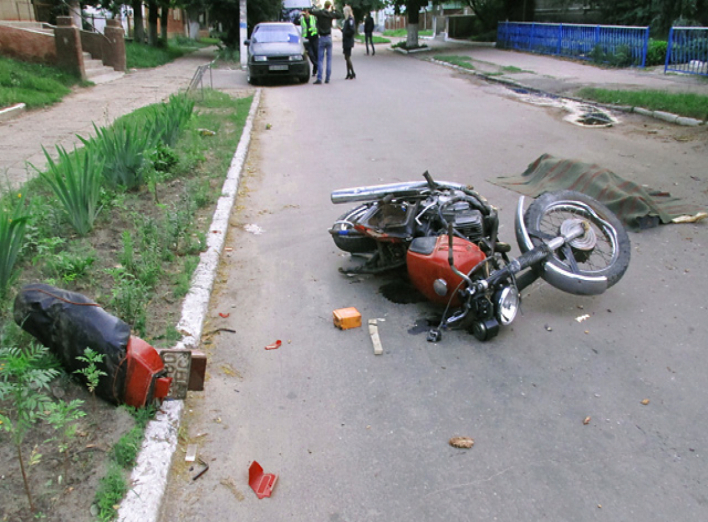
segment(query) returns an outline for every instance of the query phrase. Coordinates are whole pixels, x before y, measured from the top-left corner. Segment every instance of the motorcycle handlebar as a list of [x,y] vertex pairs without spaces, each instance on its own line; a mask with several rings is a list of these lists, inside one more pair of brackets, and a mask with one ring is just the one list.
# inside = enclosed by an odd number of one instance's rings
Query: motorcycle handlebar
[[423,173],[423,176],[432,190],[436,190],[438,189],[438,185],[437,184],[427,170]]
[[486,280],[486,285],[491,286],[511,275],[514,275],[528,268],[538,265],[547,259],[551,253],[551,249],[544,243],[528,251],[517,258],[512,260],[508,265],[492,273]]

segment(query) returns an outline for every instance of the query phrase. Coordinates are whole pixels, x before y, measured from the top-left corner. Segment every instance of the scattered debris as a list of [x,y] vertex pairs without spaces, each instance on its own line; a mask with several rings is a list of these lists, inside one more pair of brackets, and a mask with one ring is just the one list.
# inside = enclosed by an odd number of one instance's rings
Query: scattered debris
[[270,350],[277,349],[282,345],[282,341],[280,340],[276,340],[274,343],[270,344],[265,347],[266,350]]
[[588,314],[583,314],[585,315],[578,316],[575,320],[580,323],[590,318],[590,315]]
[[191,479],[195,481],[201,477],[203,475],[209,470],[209,466],[205,461],[200,458],[198,458],[199,463],[203,466],[205,467]]
[[383,350],[381,342],[379,337],[378,330],[378,324],[377,319],[369,319],[368,323],[369,325],[369,333],[371,337],[374,348],[374,354],[379,355],[383,354]]
[[265,128],[267,129],[265,130],[270,130],[272,128],[272,124],[268,123],[269,124],[266,124]]
[[244,230],[255,235],[261,235],[264,231],[261,227],[255,224],[248,224],[244,226]]
[[221,332],[236,333],[236,330],[228,328],[217,328],[206,333],[205,335],[210,335]]
[[591,418],[592,417],[588,416],[583,420],[583,424],[586,425],[588,425],[590,423],[591,419]]
[[454,447],[463,449],[467,449],[471,448],[474,444],[474,440],[469,437],[454,437],[449,440],[449,444]]
[[222,318],[228,318],[230,315],[230,313],[219,313],[219,316]]
[[197,130],[201,136],[215,136],[216,134],[216,132],[208,129],[201,128]]
[[249,469],[249,485],[260,499],[271,496],[272,490],[277,482],[278,476],[270,473],[268,474],[264,473],[263,469],[258,462],[254,460]]
[[602,108],[573,100],[552,95],[530,92],[524,89],[511,89],[519,99],[527,103],[540,106],[553,107],[561,108],[570,114],[563,118],[563,120],[576,125],[590,127],[610,127],[616,124],[620,123],[618,119]]
[[197,445],[195,444],[189,444],[187,448],[185,459],[185,462],[194,462],[196,459],[197,449]]
[[546,324],[544,327],[548,332],[552,331],[552,329],[550,325]]
[[239,490],[233,478],[231,477],[220,480],[220,484],[228,488],[233,494],[239,502],[243,501],[245,498],[244,494]]
[[641,401],[641,404],[643,405],[647,405],[651,402],[650,401],[649,399],[645,399]]
[[333,316],[334,326],[342,330],[359,327],[361,326],[361,315],[357,308],[352,307],[333,310]]

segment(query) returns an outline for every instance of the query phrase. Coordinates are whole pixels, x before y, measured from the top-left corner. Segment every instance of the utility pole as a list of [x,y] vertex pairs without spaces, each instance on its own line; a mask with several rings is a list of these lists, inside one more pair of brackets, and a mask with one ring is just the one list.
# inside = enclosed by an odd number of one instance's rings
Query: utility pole
[[239,9],[240,17],[239,29],[240,54],[240,62],[242,67],[246,67],[247,63],[247,49],[245,43],[244,43],[247,38],[247,0],[240,0],[240,5]]

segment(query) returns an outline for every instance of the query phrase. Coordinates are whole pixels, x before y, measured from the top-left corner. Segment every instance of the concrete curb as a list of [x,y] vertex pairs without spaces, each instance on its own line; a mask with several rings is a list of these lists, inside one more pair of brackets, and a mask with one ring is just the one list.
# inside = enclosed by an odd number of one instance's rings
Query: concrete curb
[[25,110],[26,104],[22,103],[19,103],[0,110],[0,122],[7,121],[17,116]]
[[[197,346],[200,340],[219,261],[229,224],[229,217],[237,194],[239,181],[249,148],[254,119],[260,104],[261,89],[257,89],[239,144],[233,157],[209,230],[206,251],[202,253],[200,262],[192,278],[191,288],[183,303],[181,319],[177,326],[184,336],[175,348],[189,349]],[[177,447],[177,437],[184,405],[182,399],[164,402],[156,416],[147,426],[143,443],[130,479],[131,486],[118,511],[119,522],[153,522],[157,520],[165,491],[172,457]]]
[[536,93],[554,97],[567,99],[620,111],[639,114],[682,126],[699,126],[706,125],[707,122],[688,117],[685,117],[662,111],[653,111],[639,107],[623,106],[618,106],[575,97],[551,94],[536,88],[528,87],[512,80],[498,78],[491,76],[486,73],[468,69],[452,64],[438,60],[430,59],[431,62],[451,68],[464,73],[472,74],[488,81],[498,83],[512,88],[521,89]]

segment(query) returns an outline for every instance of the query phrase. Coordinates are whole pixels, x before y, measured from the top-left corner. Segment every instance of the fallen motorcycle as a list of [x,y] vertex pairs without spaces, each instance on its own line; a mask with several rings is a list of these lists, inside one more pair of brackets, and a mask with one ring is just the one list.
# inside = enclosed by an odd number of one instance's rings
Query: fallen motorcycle
[[566,190],[545,193],[533,201],[524,212],[524,196],[518,200],[515,222],[515,234],[522,255],[514,259],[509,257],[511,246],[498,240],[499,221],[496,209],[474,190],[458,183],[436,181],[425,171],[425,181],[389,184],[342,189],[332,192],[331,199],[334,204],[357,202],[357,206],[340,217],[329,230],[337,247],[343,251],[364,256],[366,260],[362,265],[339,270],[349,274],[363,273],[374,274],[405,266],[412,284],[429,300],[445,307],[439,326],[430,330],[427,341],[438,342],[443,328],[466,327],[482,342],[497,336],[500,326],[509,325],[516,317],[520,304],[520,292],[540,277],[555,287],[575,295],[599,295],[619,281],[627,270],[630,259],[630,243],[625,229],[619,220],[605,205],[582,193]]

